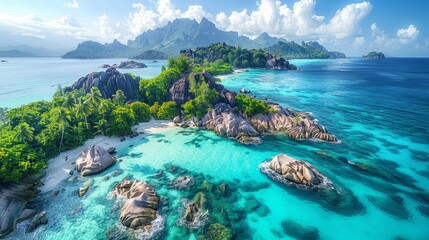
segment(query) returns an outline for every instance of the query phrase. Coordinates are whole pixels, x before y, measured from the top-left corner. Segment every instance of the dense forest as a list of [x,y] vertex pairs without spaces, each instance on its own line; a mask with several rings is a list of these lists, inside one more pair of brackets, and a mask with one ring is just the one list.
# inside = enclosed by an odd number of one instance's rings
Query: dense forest
[[[192,71],[197,74],[207,70],[213,74],[232,72],[231,65],[237,67],[262,67],[264,52],[260,50],[248,50],[237,47],[232,47],[221,44],[213,44],[206,48],[200,48],[195,51],[195,58],[190,58],[184,55],[176,58],[170,58],[166,67],[162,67],[161,74],[151,79],[141,79],[136,99],[130,101],[120,89],[110,98],[104,99],[99,89],[93,86],[87,94],[83,89],[58,88],[51,101],[38,101],[13,109],[1,109],[0,134],[0,182],[17,182],[24,176],[35,172],[47,166],[46,160],[57,155],[62,151],[72,149],[82,145],[88,139],[98,134],[109,136],[124,136],[131,133],[131,126],[141,122],[149,121],[151,117],[170,120],[177,116],[182,108],[186,118],[196,117],[201,118],[211,109],[213,100],[218,98],[219,94],[215,89],[211,89],[203,77],[198,81],[190,75],[189,92],[193,94],[193,98],[179,107],[174,101],[168,101],[168,95],[169,89],[175,81],[179,80],[183,73]],[[270,110],[266,103],[243,95],[237,95],[238,108],[245,113],[251,115]]]

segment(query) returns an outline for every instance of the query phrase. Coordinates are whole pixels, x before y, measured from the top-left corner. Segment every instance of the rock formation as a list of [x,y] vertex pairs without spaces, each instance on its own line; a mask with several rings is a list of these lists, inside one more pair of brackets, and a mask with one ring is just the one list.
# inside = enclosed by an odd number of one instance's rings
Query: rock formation
[[122,68],[126,69],[135,68],[146,68],[147,66],[143,63],[138,62],[134,61],[126,61],[124,62],[120,62],[122,63],[112,65],[113,68]]
[[71,87],[67,87],[64,91],[72,91],[76,89],[84,89],[86,93],[89,93],[92,87],[97,87],[101,92],[103,98],[111,98],[113,94],[115,94],[117,90],[122,90],[129,101],[135,99],[135,91],[139,86],[140,77],[133,78],[130,74],[123,74],[118,71],[114,68],[109,68],[104,72],[95,72],[91,73],[75,82]]
[[156,219],[157,215],[156,214],[159,203],[159,199],[154,189],[150,185],[144,182],[125,180],[115,185],[114,189],[116,194],[125,196],[127,199],[124,204],[121,210],[120,215],[120,219],[122,224],[127,227],[134,229],[143,229],[151,231],[152,227],[152,221]]
[[274,111],[267,113],[262,114],[258,114],[248,119],[258,132],[263,133],[269,131],[283,132],[287,134],[291,138],[299,140],[308,139],[312,138],[330,142],[338,142],[338,139],[333,135],[328,133],[325,127],[319,124],[307,114],[293,111],[282,107],[278,105],[269,104]]
[[224,136],[231,138],[238,139],[244,136],[250,137],[254,142],[260,142],[260,139],[257,137],[260,135],[255,129],[247,120],[243,118],[233,111],[229,105],[224,103],[219,103],[202,118],[202,125],[207,129],[212,130],[219,134],[219,135]]
[[6,235],[11,232],[14,228],[19,218],[21,218],[22,212],[26,205],[39,191],[37,188],[41,185],[40,179],[44,176],[42,172],[31,176],[25,177],[18,183],[8,183],[0,184],[0,238]]
[[33,218],[26,230],[26,233],[33,232],[31,231],[35,230],[38,226],[47,224],[48,223],[48,219],[46,217],[46,213],[47,212],[43,211],[41,212]]
[[272,70],[297,70],[297,68],[295,65],[288,63],[290,62],[281,57],[270,55],[272,54],[266,53],[265,55],[267,63],[267,67],[265,68]]
[[117,161],[103,148],[98,146],[93,145],[86,150],[82,151],[78,157],[76,161],[76,167],[77,171],[81,173],[82,176],[86,176],[98,173],[109,167]]
[[324,176],[320,173],[310,164],[304,161],[300,161],[288,156],[284,154],[280,154],[275,156],[274,156],[270,162],[265,162],[260,165],[261,172],[262,171],[273,179],[290,185],[294,185],[301,188],[309,189],[318,187],[323,188],[332,188],[332,183]]

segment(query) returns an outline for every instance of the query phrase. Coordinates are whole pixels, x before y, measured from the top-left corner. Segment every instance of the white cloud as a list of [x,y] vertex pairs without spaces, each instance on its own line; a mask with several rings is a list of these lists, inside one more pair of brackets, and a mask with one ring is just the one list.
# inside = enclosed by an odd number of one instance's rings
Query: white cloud
[[360,37],[356,37],[354,40],[353,45],[356,47],[360,47],[365,45],[365,37],[363,36],[358,36]]
[[218,27],[222,29],[236,31],[240,34],[252,37],[259,35],[263,32],[267,32],[271,35],[281,37],[314,37],[312,36],[321,37],[325,35],[332,35],[337,38],[345,38],[355,34],[358,25],[363,18],[368,15],[372,8],[372,6],[369,2],[365,2],[350,4],[337,11],[334,17],[327,22],[325,21],[326,17],[317,15],[315,11],[316,0],[302,0],[295,2],[291,9],[286,4],[282,4],[279,0],[261,0],[257,9],[249,13],[246,8],[240,12],[234,11],[228,16],[223,12],[216,15],[216,23]]
[[65,6],[71,8],[75,8],[75,9],[79,8],[79,4],[76,0],[72,0],[72,2],[65,3]]
[[401,43],[403,44],[407,44],[415,40],[419,34],[419,30],[413,25],[412,24],[406,29],[402,28],[397,30],[396,35]]
[[111,39],[116,39],[120,37],[120,33],[116,32],[110,24],[109,24],[107,15],[105,14],[104,14],[99,17],[98,18],[96,22],[94,22],[94,23],[98,30],[99,28],[99,39],[100,39],[107,42],[111,41]]
[[133,6],[137,11],[129,14],[128,21],[129,30],[134,37],[140,34],[145,31],[159,27],[163,26],[169,22],[177,18],[187,18],[194,19],[200,22],[203,17],[211,19],[212,17],[209,13],[205,12],[201,5],[190,5],[186,11],[182,11],[176,8],[170,0],[159,0],[156,4],[156,10],[150,9],[141,3],[134,3]]

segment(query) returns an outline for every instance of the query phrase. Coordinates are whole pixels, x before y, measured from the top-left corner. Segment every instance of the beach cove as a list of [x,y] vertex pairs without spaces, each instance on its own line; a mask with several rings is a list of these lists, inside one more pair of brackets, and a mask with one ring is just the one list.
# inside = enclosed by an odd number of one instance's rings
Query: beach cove
[[[49,221],[48,225],[41,226],[30,234],[23,234],[28,222],[20,223],[16,232],[5,239],[53,239],[66,238],[103,239],[131,234],[119,226],[118,209],[111,193],[114,185],[126,177],[151,182],[160,195],[168,198],[167,204],[162,208],[160,219],[166,230],[164,237],[168,239],[186,238],[195,239],[201,234],[196,230],[187,230],[177,222],[184,212],[184,203],[193,198],[196,193],[186,190],[173,190],[166,184],[181,175],[193,176],[198,184],[207,180],[216,190],[223,184],[231,187],[231,195],[227,198],[214,199],[216,206],[223,206],[235,220],[231,228],[244,239],[308,238],[333,239],[360,239],[364,238],[391,239],[398,237],[424,239],[427,234],[424,227],[428,220],[425,210],[425,197],[427,193],[427,145],[427,132],[424,128],[424,122],[419,122],[416,113],[425,114],[427,98],[424,93],[428,83],[424,60],[412,65],[401,59],[393,59],[379,65],[358,60],[312,61],[297,63],[304,71],[274,72],[254,69],[223,80],[225,87],[237,91],[244,87],[260,98],[267,98],[293,109],[309,112],[342,140],[340,144],[322,142],[293,140],[284,135],[264,136],[262,145],[245,146],[207,131],[191,128],[162,128],[152,132],[148,129],[153,122],[144,127],[144,134],[120,143],[117,138],[92,139],[83,147],[68,153],[64,152],[49,165],[45,191],[36,198],[34,204],[46,212]],[[332,180],[335,186],[352,200],[337,207],[320,195],[300,191],[274,182],[259,170],[259,164],[280,153],[286,153],[291,156],[309,162]],[[81,199],[75,193],[87,179],[56,183],[67,177],[68,173],[61,171],[61,178],[51,175],[69,166],[55,165],[59,160],[62,164],[66,155],[71,163],[75,155],[94,142],[104,147],[116,145],[118,153],[114,156],[122,160],[107,170],[93,177],[95,183]],[[387,98],[372,89],[382,89],[391,91],[392,95]],[[154,178],[159,170],[164,170],[166,180]],[[390,66],[399,64],[403,67],[402,71],[393,71]],[[350,163],[365,163],[368,169],[361,169]],[[400,104],[398,96],[408,99],[409,105]],[[395,110],[407,111],[407,121]],[[407,126],[402,129],[394,128],[398,123]],[[404,130],[414,126],[412,134]],[[363,72],[360,77],[355,77],[356,72]],[[59,191],[57,197],[52,195],[54,191]],[[111,176],[107,181],[103,176]],[[415,88],[408,89],[409,84]]]

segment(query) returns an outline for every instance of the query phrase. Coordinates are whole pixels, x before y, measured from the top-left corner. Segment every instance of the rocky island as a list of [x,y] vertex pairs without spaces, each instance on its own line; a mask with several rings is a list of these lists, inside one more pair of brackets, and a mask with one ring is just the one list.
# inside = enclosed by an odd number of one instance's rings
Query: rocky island
[[381,52],[371,51],[373,52],[369,52],[367,55],[363,55],[362,58],[367,59],[384,59],[385,57],[385,55]]
[[111,66],[107,64],[104,64],[100,67],[103,68],[110,68],[110,67],[122,69],[142,68],[146,68],[147,66],[143,63],[138,62],[134,61],[125,61],[118,64],[114,64]]

